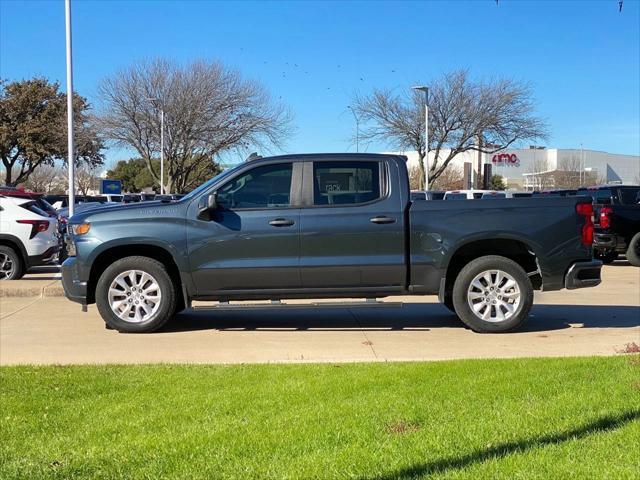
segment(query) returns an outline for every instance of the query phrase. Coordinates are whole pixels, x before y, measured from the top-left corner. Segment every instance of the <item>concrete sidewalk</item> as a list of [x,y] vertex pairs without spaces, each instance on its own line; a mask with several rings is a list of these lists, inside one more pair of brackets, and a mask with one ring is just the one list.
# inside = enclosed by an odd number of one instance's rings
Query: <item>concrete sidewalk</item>
[[427,360],[545,356],[616,355],[631,343],[640,344],[640,269],[621,264],[604,267],[602,285],[592,289],[537,294],[531,317],[521,331],[501,335],[476,334],[464,328],[454,316],[433,297],[392,297],[386,302],[404,302],[403,306],[393,304],[380,307],[310,307],[302,301],[297,306],[194,311],[183,312],[160,332],[146,335],[127,335],[107,330],[93,305],[86,314],[81,313],[80,306],[61,298],[0,298],[0,364],[147,363],[163,362],[174,363],[324,362]]
[[22,279],[0,282],[0,297],[30,297],[34,298],[41,297],[64,297],[64,292],[60,280],[59,266],[44,266],[31,269]]

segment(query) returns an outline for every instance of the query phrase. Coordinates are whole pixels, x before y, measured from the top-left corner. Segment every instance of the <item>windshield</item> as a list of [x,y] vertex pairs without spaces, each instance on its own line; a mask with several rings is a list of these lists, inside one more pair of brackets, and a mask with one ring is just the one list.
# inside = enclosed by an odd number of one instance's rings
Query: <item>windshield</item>
[[187,201],[193,198],[209,188],[212,184],[229,175],[237,170],[245,164],[241,164],[233,168],[225,170],[220,173],[181,198],[182,201]]

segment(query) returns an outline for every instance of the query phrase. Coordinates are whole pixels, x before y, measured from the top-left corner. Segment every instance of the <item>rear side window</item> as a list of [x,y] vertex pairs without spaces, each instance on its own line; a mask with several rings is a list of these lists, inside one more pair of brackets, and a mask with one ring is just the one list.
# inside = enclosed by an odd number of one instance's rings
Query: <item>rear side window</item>
[[640,188],[623,188],[619,190],[619,200],[622,205],[633,205],[640,204]]
[[43,217],[49,217],[47,216],[49,215],[39,208],[37,206],[35,201],[30,201],[32,202],[27,202],[20,205],[20,207],[21,207]]
[[314,162],[314,205],[351,205],[371,202],[382,197],[380,178],[380,162],[348,162]]
[[290,206],[290,194],[292,178],[292,163],[266,165],[254,168],[240,175],[217,190],[218,204],[224,208],[229,209],[281,208]]

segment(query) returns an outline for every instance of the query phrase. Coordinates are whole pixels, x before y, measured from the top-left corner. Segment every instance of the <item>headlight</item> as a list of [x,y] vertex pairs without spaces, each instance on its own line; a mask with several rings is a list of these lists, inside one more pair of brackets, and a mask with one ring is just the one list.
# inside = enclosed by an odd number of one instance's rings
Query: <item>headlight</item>
[[73,225],[72,227],[72,231],[74,236],[79,236],[87,234],[90,230],[90,224],[88,223],[81,223],[83,224]]

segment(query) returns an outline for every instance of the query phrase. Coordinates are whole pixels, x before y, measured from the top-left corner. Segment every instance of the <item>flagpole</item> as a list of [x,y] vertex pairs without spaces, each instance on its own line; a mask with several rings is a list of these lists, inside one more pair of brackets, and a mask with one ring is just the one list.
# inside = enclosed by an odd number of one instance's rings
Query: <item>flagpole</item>
[[67,103],[68,155],[67,159],[68,163],[68,185],[69,217],[73,216],[74,212],[75,196],[75,171],[74,138],[73,113],[73,88],[72,65],[72,48],[71,25],[71,11],[70,0],[65,0],[66,43],[66,64],[67,86]]

